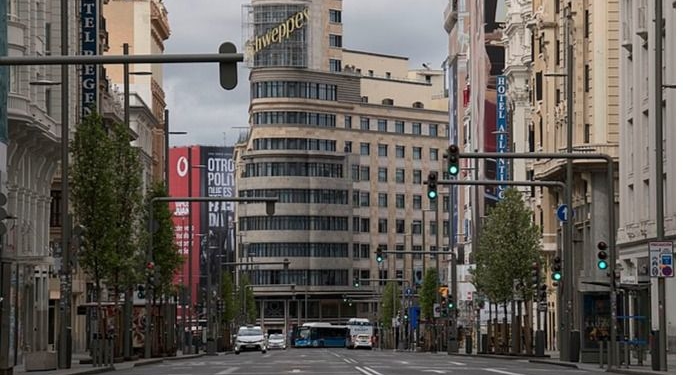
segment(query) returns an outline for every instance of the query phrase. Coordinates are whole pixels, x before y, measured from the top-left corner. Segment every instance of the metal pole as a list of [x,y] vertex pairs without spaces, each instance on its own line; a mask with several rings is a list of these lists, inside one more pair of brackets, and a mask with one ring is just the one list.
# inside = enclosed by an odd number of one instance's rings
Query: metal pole
[[[61,65],[61,72],[61,191],[61,202],[62,236],[61,240],[62,256],[62,280],[60,280],[60,318],[58,367],[62,369],[71,368],[71,345],[72,341],[71,332],[71,276],[69,239],[71,230],[69,223],[69,189],[68,176],[69,154],[69,71],[68,65]],[[60,0],[60,7],[61,18],[60,22],[61,34],[61,56],[67,56],[69,43],[68,31],[69,25],[68,0]]]
[[[194,288],[193,277],[193,239],[194,235],[193,220],[193,203],[191,200],[188,205],[189,223],[188,260],[188,272],[189,318],[190,336],[189,338],[190,342],[188,343],[191,353],[194,354],[193,344],[194,332],[193,314],[196,313],[193,301]],[[188,161],[188,182],[187,193],[188,197],[193,197],[193,183],[192,178],[194,169],[192,167],[193,164],[192,159],[192,147],[187,147],[188,153],[187,157]],[[196,328],[198,329],[199,325],[197,322]]]
[[[124,358],[131,358],[131,330],[132,296],[129,289],[125,293],[123,328],[123,352]],[[130,107],[129,94],[130,96],[129,87],[129,64],[123,64],[124,96],[124,122],[126,127],[130,128]],[[129,50],[129,43],[123,43],[123,54],[128,56]]]
[[164,148],[164,160],[163,158],[164,166],[164,180],[167,194],[170,188],[169,163],[169,135],[170,137],[169,130],[169,110],[165,108],[164,113],[164,139],[165,143]]
[[[657,240],[662,241],[665,235],[664,224],[664,200],[663,171],[663,105],[662,101],[663,47],[662,43],[663,21],[663,8],[662,0],[655,0],[655,73],[655,144],[656,188],[656,232]],[[666,299],[665,278],[660,277],[657,281],[658,287],[658,296],[659,304],[658,309],[659,331],[659,339],[656,344],[658,347],[660,371],[668,371],[666,345],[667,347],[666,306]]]
[[[561,356],[564,361],[570,360],[571,347],[577,343],[573,343],[571,333],[575,326],[575,317],[574,311],[576,290],[574,280],[575,273],[573,247],[573,199],[572,195],[573,177],[573,166],[572,159],[566,159],[566,188],[564,192],[564,198],[568,213],[563,238],[563,258],[567,272],[562,295],[563,311],[567,312],[560,315],[564,317],[565,328],[564,340],[561,349]],[[571,34],[571,10],[568,6],[565,10],[565,24],[566,76],[565,74],[567,107],[566,120],[566,152],[571,154],[573,147],[574,85],[574,61]]]

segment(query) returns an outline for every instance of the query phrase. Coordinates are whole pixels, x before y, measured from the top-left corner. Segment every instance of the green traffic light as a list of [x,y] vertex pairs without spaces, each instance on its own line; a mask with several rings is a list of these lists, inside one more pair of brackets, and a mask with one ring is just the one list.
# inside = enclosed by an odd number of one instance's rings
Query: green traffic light
[[454,304],[451,302],[448,303],[448,308],[451,309],[454,307]]
[[430,190],[428,193],[428,198],[431,199],[435,199],[437,196],[437,192],[433,190]]
[[450,175],[457,175],[459,171],[459,169],[457,165],[450,165],[448,171]]
[[604,260],[599,260],[597,266],[598,264],[598,268],[601,270],[607,269],[608,265],[606,261]]
[[553,280],[556,281],[560,281],[561,279],[561,273],[559,272],[554,272],[552,275]]
[[381,256],[377,256],[376,259],[378,263],[381,263],[383,261],[383,257]]

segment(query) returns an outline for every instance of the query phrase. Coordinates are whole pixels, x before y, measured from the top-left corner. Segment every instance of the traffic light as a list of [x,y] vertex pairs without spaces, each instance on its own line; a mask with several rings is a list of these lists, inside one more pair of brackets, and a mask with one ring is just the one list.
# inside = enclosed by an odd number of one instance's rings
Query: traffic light
[[428,176],[428,191],[427,195],[430,200],[433,200],[437,198],[437,181],[438,177],[436,172],[430,172]]
[[456,176],[459,171],[459,149],[457,145],[451,144],[448,148],[448,153],[447,157],[448,163],[448,172],[450,176]]
[[558,282],[561,280],[562,276],[561,272],[562,270],[561,263],[561,259],[559,256],[555,256],[553,260],[552,271],[553,271],[552,276],[553,281]]
[[539,283],[540,279],[539,274],[539,266],[537,262],[533,262],[531,268],[532,266],[531,279],[531,283],[533,287],[537,287]]
[[454,302],[451,295],[450,294],[447,298],[447,308],[450,310],[452,310],[455,306]]
[[547,285],[545,284],[541,284],[538,289],[538,298],[539,302],[541,302],[546,301],[547,297]]
[[146,264],[147,285],[152,289],[155,285],[155,266],[154,262],[150,261]]
[[141,284],[139,284],[137,294],[138,298],[143,299],[145,299],[145,286]]
[[381,247],[378,246],[376,252],[376,260],[379,264],[380,263],[384,261],[384,255],[382,251]]
[[359,279],[358,277],[355,277],[353,282],[353,286],[356,288],[359,288],[360,284]]
[[608,246],[604,241],[600,241],[597,245],[598,250],[599,250],[597,254],[598,258],[598,262],[597,263],[598,269],[603,270],[607,269],[608,267],[607,257],[608,257],[607,251]]

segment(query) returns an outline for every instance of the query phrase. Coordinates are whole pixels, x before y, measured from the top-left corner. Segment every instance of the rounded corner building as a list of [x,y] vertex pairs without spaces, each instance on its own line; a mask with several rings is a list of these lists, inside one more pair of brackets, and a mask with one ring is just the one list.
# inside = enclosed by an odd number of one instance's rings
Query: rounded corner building
[[[306,322],[343,323],[356,316],[378,321],[382,288],[390,280],[409,287],[420,283],[425,266],[434,267],[437,249],[449,246],[448,194],[440,194],[437,200],[428,200],[423,182],[430,171],[442,172],[442,155],[449,144],[448,117],[443,71],[428,68],[410,69],[408,58],[343,48],[342,0],[309,1],[255,0],[242,8],[245,40],[245,60],[251,69],[250,132],[234,147],[237,166],[237,189],[240,197],[278,197],[274,212],[268,212],[265,204],[239,204],[236,239],[238,243],[237,272],[248,275],[257,303],[257,320],[268,330],[288,332]],[[446,281],[449,257],[441,256],[441,280]],[[373,254],[379,249],[387,252],[383,261],[378,263]],[[405,298],[405,307],[417,304],[414,296]],[[425,255],[400,254],[406,252],[425,251]]]

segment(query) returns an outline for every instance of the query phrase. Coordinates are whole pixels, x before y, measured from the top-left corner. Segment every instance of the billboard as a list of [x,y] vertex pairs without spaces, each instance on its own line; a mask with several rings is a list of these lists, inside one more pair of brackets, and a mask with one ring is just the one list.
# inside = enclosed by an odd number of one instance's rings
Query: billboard
[[[208,272],[212,273],[212,285],[217,285],[220,265],[226,262],[234,261],[235,227],[234,223],[235,211],[234,202],[196,202],[179,201],[169,203],[174,225],[175,239],[179,251],[185,259],[184,265],[174,280],[174,284],[190,286],[190,262],[192,266],[192,304],[202,301],[207,291]],[[174,197],[235,197],[235,166],[232,147],[191,146],[169,148],[169,196]]]

